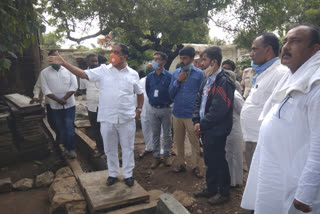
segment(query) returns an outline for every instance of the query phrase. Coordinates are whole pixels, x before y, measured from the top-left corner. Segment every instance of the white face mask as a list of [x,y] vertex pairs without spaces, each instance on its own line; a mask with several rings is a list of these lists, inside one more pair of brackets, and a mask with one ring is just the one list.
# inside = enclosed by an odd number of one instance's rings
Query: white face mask
[[205,75],[208,76],[212,75],[213,71],[213,66],[209,65],[204,71]]

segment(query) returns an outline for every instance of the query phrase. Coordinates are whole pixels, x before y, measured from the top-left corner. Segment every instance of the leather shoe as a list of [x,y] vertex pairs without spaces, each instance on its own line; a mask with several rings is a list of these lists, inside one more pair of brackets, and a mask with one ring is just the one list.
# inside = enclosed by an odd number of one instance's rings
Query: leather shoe
[[219,194],[217,194],[214,196],[208,199],[208,203],[211,205],[218,205],[223,204],[229,201],[230,199],[231,198],[227,196],[223,196],[218,193]]
[[130,187],[132,187],[134,185],[134,181],[133,177],[129,177],[129,178],[124,179],[125,184]]
[[210,198],[216,195],[215,193],[208,192],[207,189],[204,189],[200,192],[199,192],[192,194],[195,196],[193,197],[200,198]]
[[107,180],[107,185],[110,186],[114,184],[118,179],[119,178],[109,176]]

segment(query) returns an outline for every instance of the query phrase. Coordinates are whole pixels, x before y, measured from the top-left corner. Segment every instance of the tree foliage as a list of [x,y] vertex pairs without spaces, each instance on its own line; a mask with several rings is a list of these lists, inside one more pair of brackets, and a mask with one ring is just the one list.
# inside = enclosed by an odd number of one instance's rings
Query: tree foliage
[[253,38],[260,33],[268,31],[270,32],[277,31],[282,38],[292,24],[307,23],[319,26],[320,24],[320,4],[319,0],[298,0],[294,1],[288,0],[242,0],[240,1],[234,1],[233,5],[223,12],[225,14],[233,14],[232,18],[230,16],[219,18],[214,20],[217,25],[222,27],[229,31],[234,33],[236,37],[234,42],[241,47],[250,48]]
[[44,34],[41,36],[40,45],[41,43],[41,48],[48,49],[60,49],[63,41],[63,39],[62,35],[58,34],[54,32],[49,32],[51,33]]
[[[208,42],[208,10],[224,8],[230,3],[230,0],[130,0],[75,0],[71,1],[59,0],[43,0],[42,5],[47,13],[53,17],[49,22],[51,25],[55,25],[60,32],[65,32],[68,39],[79,43],[84,40],[102,34],[106,35],[111,30],[117,41],[123,42],[129,45],[132,54],[130,59],[135,59],[137,65],[150,57],[150,50],[162,51],[168,54],[169,58],[167,67],[178,54],[179,49],[181,49],[183,43],[203,43]],[[82,36],[78,38],[74,37],[75,30],[84,32]],[[99,30],[93,31],[95,26]]]
[[16,59],[18,54],[22,54],[24,49],[29,47],[34,41],[35,37],[35,33],[37,33],[40,27],[38,20],[36,11],[33,9],[33,5],[31,0],[1,0],[0,5],[0,66],[0,73],[3,75],[5,71],[9,70],[12,60]]

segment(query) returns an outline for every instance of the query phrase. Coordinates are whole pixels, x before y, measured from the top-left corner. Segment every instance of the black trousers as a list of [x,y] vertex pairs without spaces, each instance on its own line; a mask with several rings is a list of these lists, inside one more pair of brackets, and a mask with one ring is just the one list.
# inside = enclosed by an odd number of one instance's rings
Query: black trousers
[[100,131],[100,122],[97,122],[97,115],[98,111],[96,112],[92,112],[88,110],[88,115],[91,126],[90,128],[92,133],[93,133],[96,143],[98,151],[104,153],[104,147],[102,137]]
[[219,193],[223,196],[230,196],[230,174],[228,165],[227,161],[225,157],[225,150],[226,140],[227,136],[213,136],[209,131],[204,134],[203,138],[204,160],[207,167],[206,176],[207,191],[215,194]]

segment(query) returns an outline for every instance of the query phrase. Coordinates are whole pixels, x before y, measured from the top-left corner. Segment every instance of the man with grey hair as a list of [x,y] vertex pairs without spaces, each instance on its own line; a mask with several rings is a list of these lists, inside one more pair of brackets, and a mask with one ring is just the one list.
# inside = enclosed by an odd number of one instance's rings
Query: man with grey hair
[[319,30],[313,27],[304,25],[299,25],[290,29],[284,38],[282,51],[281,62],[290,69],[283,77],[264,106],[260,119],[263,120],[259,135],[259,142],[255,153],[253,159],[241,205],[244,208],[253,210],[259,214],[309,213],[320,214],[320,116],[319,112],[320,100],[320,35]]
[[259,116],[267,99],[268,99],[276,85],[288,69],[280,63],[279,54],[279,40],[273,33],[263,33],[255,38],[252,44],[252,49],[250,55],[254,63],[253,70],[257,73],[253,78],[251,91],[243,106],[240,116],[240,119],[243,136],[246,145],[245,148],[245,157],[248,168],[250,168],[252,157],[256,147],[258,140],[259,131],[261,123],[258,119]]

